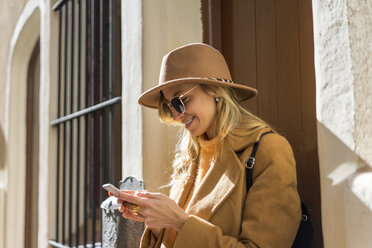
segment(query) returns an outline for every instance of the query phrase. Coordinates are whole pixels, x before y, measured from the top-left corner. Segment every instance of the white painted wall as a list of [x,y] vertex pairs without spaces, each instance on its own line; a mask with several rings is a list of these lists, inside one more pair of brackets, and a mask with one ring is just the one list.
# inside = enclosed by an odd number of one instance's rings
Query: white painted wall
[[321,183],[322,217],[324,245],[331,248],[354,247],[362,248],[371,247],[372,241],[372,171],[372,151],[370,147],[372,140],[371,122],[372,116],[371,106],[372,80],[371,66],[372,62],[372,2],[359,0],[313,0],[315,60],[317,102],[318,142]]
[[142,87],[142,12],[142,0],[135,0],[133,1],[122,1],[121,5],[122,21],[122,141],[122,178],[124,179],[129,176],[135,176],[138,180],[143,180],[142,155],[142,114],[140,106],[137,103],[137,96],[141,93]]
[[39,225],[38,236],[38,248],[44,248],[48,247],[48,240],[55,237],[55,212],[56,208],[55,204],[56,180],[56,157],[57,137],[57,132],[56,128],[50,125],[50,121],[57,118],[57,85],[58,37],[58,13],[53,11],[52,7],[55,1],[51,0],[39,0],[40,16],[40,69],[39,116],[39,169],[39,212],[38,221]]

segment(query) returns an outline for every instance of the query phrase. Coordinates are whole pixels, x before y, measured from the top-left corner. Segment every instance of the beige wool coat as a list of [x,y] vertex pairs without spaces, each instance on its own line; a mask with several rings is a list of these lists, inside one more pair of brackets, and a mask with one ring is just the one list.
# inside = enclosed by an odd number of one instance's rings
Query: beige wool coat
[[[246,190],[245,163],[251,153],[254,143],[258,141],[261,134],[271,129],[262,129],[247,137],[230,138],[224,142],[224,146],[218,159],[208,172],[199,187],[195,189],[186,211],[190,216],[178,234],[174,246],[176,248],[212,248],[245,247],[282,248],[291,247],[299,226],[301,214],[300,202],[297,190],[297,186],[295,162],[292,150],[286,139],[278,134],[270,133],[262,138],[256,156],[256,162],[253,173],[253,183],[247,195]],[[182,207],[194,182],[176,182],[171,189],[170,196]],[[163,230],[157,240],[150,230],[146,228],[141,241],[141,247],[166,247],[162,242],[164,232]],[[235,152],[243,151],[239,158]]]

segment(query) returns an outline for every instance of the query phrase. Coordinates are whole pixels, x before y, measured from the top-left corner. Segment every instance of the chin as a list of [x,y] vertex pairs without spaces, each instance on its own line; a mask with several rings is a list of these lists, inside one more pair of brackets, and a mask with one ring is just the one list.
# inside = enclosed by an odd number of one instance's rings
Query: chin
[[201,132],[189,130],[189,131],[191,135],[196,137],[200,136],[204,134],[204,132]]

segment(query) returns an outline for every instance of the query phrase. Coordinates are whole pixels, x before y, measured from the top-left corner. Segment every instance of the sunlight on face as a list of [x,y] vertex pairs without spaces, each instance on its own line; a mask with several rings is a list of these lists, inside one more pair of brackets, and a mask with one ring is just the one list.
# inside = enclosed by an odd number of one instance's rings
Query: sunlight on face
[[[179,121],[183,123],[186,129],[190,131],[192,135],[197,136],[203,135],[205,133],[209,139],[214,138],[215,136],[215,121],[217,112],[216,103],[213,96],[208,94],[200,87],[195,87],[194,89],[185,95],[182,100],[185,106],[185,113],[178,113],[175,109],[171,107],[172,114],[174,120]],[[186,84],[184,85],[177,85],[164,89],[163,92],[165,98],[169,103],[173,97],[179,96],[183,94],[194,87],[196,84]]]

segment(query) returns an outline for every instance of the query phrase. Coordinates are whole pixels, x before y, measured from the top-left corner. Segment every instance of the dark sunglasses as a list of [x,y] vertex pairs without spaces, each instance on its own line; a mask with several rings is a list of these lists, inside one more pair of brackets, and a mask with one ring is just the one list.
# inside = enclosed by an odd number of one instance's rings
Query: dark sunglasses
[[179,113],[183,114],[186,110],[185,105],[183,101],[184,96],[186,95],[194,89],[200,85],[196,85],[189,90],[183,94],[172,98],[169,104],[165,104],[165,106],[164,110],[167,114],[168,116],[173,117],[171,109],[172,108]]

